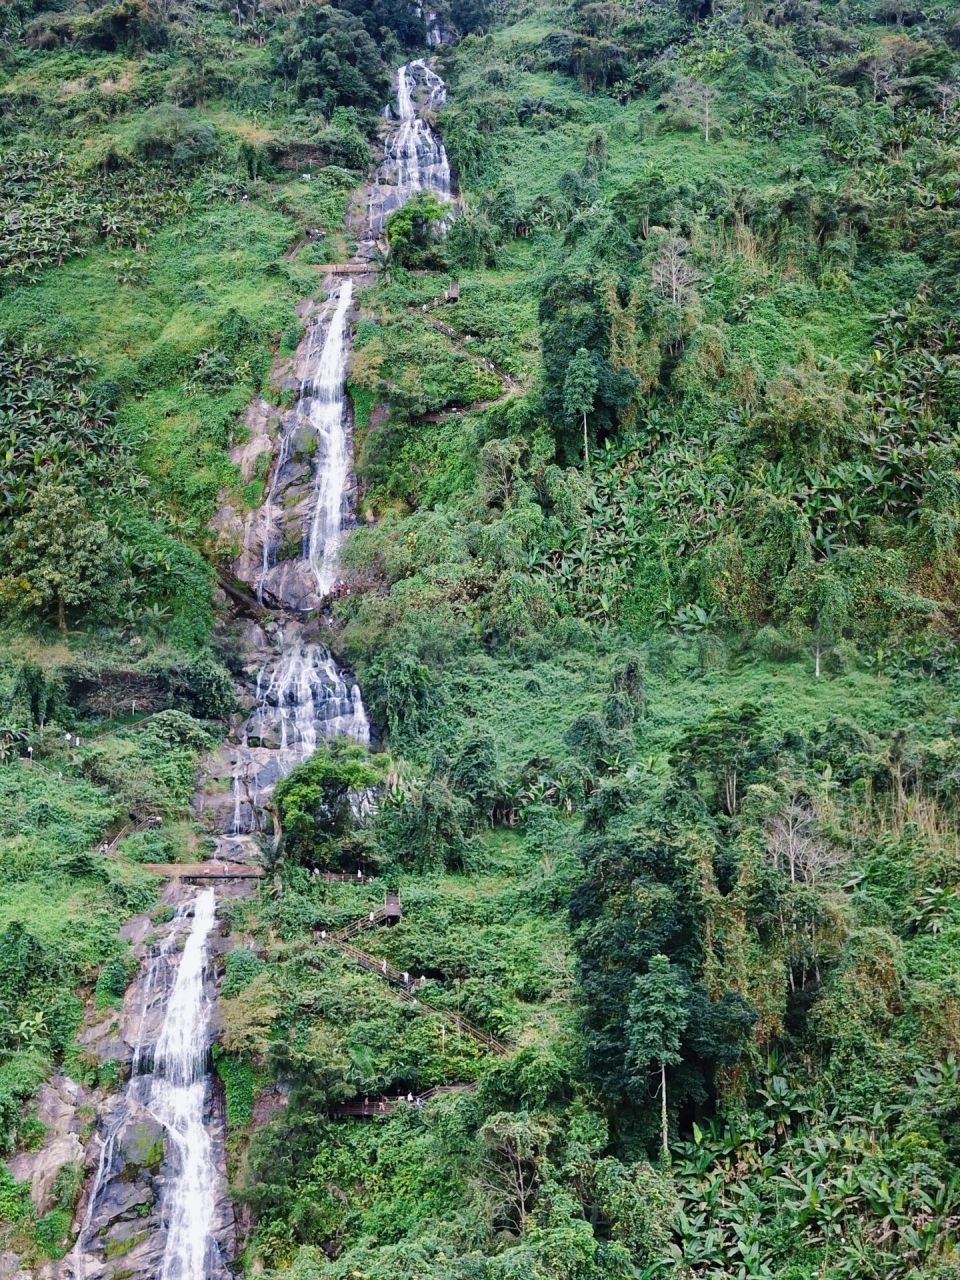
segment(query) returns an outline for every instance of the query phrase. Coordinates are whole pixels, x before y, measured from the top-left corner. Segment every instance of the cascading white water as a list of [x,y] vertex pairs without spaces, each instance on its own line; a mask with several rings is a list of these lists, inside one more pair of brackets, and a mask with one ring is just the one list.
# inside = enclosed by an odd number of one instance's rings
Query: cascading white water
[[285,647],[276,665],[264,669],[258,683],[259,705],[248,723],[248,735],[263,737],[268,728],[279,725],[279,752],[297,763],[312,754],[319,739],[347,736],[363,744],[369,743],[369,725],[357,684],[346,680],[327,649],[320,645],[295,643]]
[[[258,830],[258,810],[275,783],[313,753],[319,741],[343,735],[368,744],[371,731],[358,686],[338,669],[325,646],[303,642],[298,626],[285,626],[275,643],[276,653],[258,673],[255,708],[245,723],[232,766],[233,804],[228,833],[235,836]],[[261,602],[271,567],[271,548],[282,534],[282,505],[277,496],[278,477],[289,455],[289,440],[306,425],[317,439],[309,528],[303,556],[313,573],[318,599],[326,597],[338,584],[345,521],[349,513],[348,488],[351,464],[346,412],[346,375],[350,350],[349,315],[353,300],[353,282],[348,278],[329,296],[326,306],[309,330],[297,359],[301,385],[296,415],[284,435],[262,516],[267,534],[257,593]],[[421,58],[399,68],[397,75],[397,115],[385,142],[385,159],[378,173],[378,194],[389,188],[391,199],[379,205],[371,196],[370,230],[375,236],[387,214],[419,190],[429,189],[445,200],[451,199],[450,168],[442,142],[422,115],[442,108],[447,97],[444,82]]]
[[315,576],[319,595],[326,596],[336,583],[339,571],[339,555],[343,537],[345,500],[350,463],[346,425],[345,387],[349,346],[347,319],[353,296],[353,283],[348,278],[331,298],[335,303],[307,401],[306,413],[318,439],[318,459],[314,478],[315,494],[308,544],[308,557]]
[[[451,173],[445,149],[439,137],[423,117],[422,111],[438,111],[446,102],[446,86],[442,80],[421,58],[399,67],[397,79],[397,126],[387,138],[384,164],[381,168],[381,177],[396,186],[397,198],[393,207],[398,207],[419,190],[429,190],[445,201],[451,199]],[[427,88],[427,99],[423,108],[418,108],[415,97],[419,81]]]
[[256,596],[259,603],[263,603],[266,580],[272,566],[271,561],[273,549],[282,529],[282,508],[278,507],[277,496],[278,483],[290,454],[292,432],[286,432],[281,435],[279,452],[272,471],[270,484],[264,504],[260,511],[259,516],[262,527],[262,556],[261,569],[256,585]]
[[[233,783],[233,815],[230,834],[236,835],[255,831],[257,810],[265,797],[266,790],[312,755],[320,741],[346,736],[366,746],[370,740],[370,726],[358,684],[337,667],[329,651],[323,645],[281,638],[277,657],[259,672],[256,690],[257,705],[245,724],[242,747],[237,755]],[[269,756],[269,768],[263,769],[262,756]]]
[[[103,1271],[99,1252],[112,1243],[99,1235],[92,1255],[87,1253],[102,1200],[116,1203],[116,1187],[124,1185],[125,1165],[116,1158],[128,1135],[138,1130],[144,1111],[153,1118],[164,1132],[164,1180],[160,1204],[163,1238],[155,1280],[206,1280],[226,1274],[215,1235],[217,1197],[224,1182],[207,1124],[209,1089],[207,1058],[211,1041],[213,1005],[205,981],[209,936],[215,921],[216,903],[213,889],[206,889],[178,907],[168,930],[152,956],[144,978],[139,1003],[140,1021],[132,1058],[130,1079],[101,1139],[97,1167],[75,1245],[65,1261],[71,1280],[85,1280],[88,1257],[93,1256],[98,1276]],[[157,1025],[152,1013],[162,1007],[160,1030],[151,1050],[146,1028]],[[177,963],[175,956],[181,941],[184,947]]]
[[208,1280],[214,1250],[215,1188],[219,1179],[211,1138],[204,1121],[208,1094],[207,1057],[210,1045],[212,1008],[203,978],[208,956],[207,941],[215,921],[216,903],[213,889],[200,891],[192,903],[179,908],[174,925],[193,917],[167,1005],[150,1076],[140,1078],[141,1102],[163,1127],[175,1160],[175,1169],[164,1193],[162,1209],[167,1233],[160,1280]]
[[314,438],[315,452],[312,493],[302,537],[300,561],[307,560],[315,583],[314,595],[318,602],[335,586],[348,507],[347,496],[351,461],[347,429],[345,390],[349,343],[348,316],[353,297],[353,283],[349,279],[332,294],[310,326],[298,353],[297,364],[301,389],[295,407],[282,432],[279,449],[266,496],[256,518],[262,543],[261,562],[256,584],[257,601],[263,603],[267,595],[282,604],[291,586],[287,573],[297,562],[277,566],[276,553],[283,536],[285,509],[282,491],[295,440],[302,443],[305,432]]
[[86,1273],[85,1262],[85,1250],[94,1215],[98,1205],[101,1189],[111,1174],[115,1155],[116,1143],[116,1130],[99,1136],[100,1146],[97,1167],[91,1187],[87,1205],[74,1246],[66,1261],[69,1273],[74,1280],[85,1280]]
[[[347,736],[366,745],[371,732],[358,685],[341,673],[325,646],[301,641],[296,626],[282,629],[276,643],[276,655],[258,672],[255,709],[245,723],[232,768],[233,811],[228,834],[239,835],[257,831],[257,809],[276,782],[313,753],[319,740]],[[276,539],[277,479],[290,451],[290,439],[306,425],[316,438],[316,451],[309,527],[305,539],[305,558],[315,579],[317,599],[323,599],[336,587],[348,505],[348,486],[351,463],[346,411],[346,374],[350,348],[348,323],[354,284],[348,279],[334,293],[306,336],[301,358],[301,392],[294,421],[285,432],[262,516],[267,532],[256,596],[262,601],[270,567],[270,546]]]

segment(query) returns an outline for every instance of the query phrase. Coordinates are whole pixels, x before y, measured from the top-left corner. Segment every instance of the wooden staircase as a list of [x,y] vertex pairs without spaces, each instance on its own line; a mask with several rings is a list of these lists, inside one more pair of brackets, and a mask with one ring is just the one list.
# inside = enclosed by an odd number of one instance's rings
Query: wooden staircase
[[509,1042],[491,1035],[475,1025],[460,1014],[430,1005],[416,994],[426,980],[412,976],[410,972],[398,970],[387,961],[365,952],[351,943],[352,939],[368,930],[395,923],[402,917],[399,895],[387,892],[383,906],[354,921],[343,929],[330,932],[323,930],[314,932],[315,941],[322,945],[333,946],[359,967],[376,976],[395,989],[398,996],[428,1016],[441,1020],[443,1027],[449,1026],[489,1051],[501,1055],[509,1053],[513,1047]]

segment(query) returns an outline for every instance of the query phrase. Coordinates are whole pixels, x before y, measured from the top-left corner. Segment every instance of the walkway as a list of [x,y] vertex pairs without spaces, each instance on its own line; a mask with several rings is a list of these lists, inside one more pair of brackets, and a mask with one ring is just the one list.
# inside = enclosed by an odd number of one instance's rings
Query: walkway
[[367,1118],[385,1115],[399,1108],[413,1106],[420,1108],[427,1102],[436,1097],[457,1092],[474,1092],[478,1085],[474,1082],[463,1082],[444,1086],[437,1086],[417,1095],[410,1093],[405,1095],[383,1096],[379,1098],[363,1097],[333,1107],[333,1115]]
[[480,1046],[501,1056],[510,1052],[514,1047],[509,1041],[490,1035],[458,1013],[430,1004],[416,994],[427,980],[395,968],[388,961],[365,952],[353,945],[350,939],[369,929],[397,922],[401,917],[399,894],[387,894],[382,908],[372,911],[338,931],[315,931],[315,941],[323,945],[333,946],[359,967],[373,974],[394,988],[400,998],[428,1016],[441,1019],[443,1028],[448,1026],[471,1039]]
[[228,863],[219,861],[209,861],[201,863],[188,863],[176,864],[150,863],[144,864],[146,870],[169,879],[184,879],[202,881],[261,879],[265,874],[264,867],[251,864]]

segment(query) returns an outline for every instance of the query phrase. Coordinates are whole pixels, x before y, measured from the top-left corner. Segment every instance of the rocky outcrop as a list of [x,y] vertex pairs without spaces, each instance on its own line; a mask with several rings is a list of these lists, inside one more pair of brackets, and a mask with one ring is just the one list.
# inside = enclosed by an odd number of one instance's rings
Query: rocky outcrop
[[[74,1249],[52,1273],[56,1280],[116,1280],[121,1276],[153,1280],[161,1274],[165,1242],[165,1227],[161,1211],[165,1186],[170,1176],[169,1141],[161,1125],[137,1099],[135,1089],[110,1100],[101,1111],[100,1131],[89,1152],[89,1183],[78,1213],[78,1236]],[[227,1261],[234,1256],[236,1244],[234,1212],[223,1186],[216,1199],[214,1234],[218,1252],[209,1272],[210,1280],[227,1280]],[[216,1108],[210,1116],[209,1130],[216,1148],[222,1152],[224,1140],[222,1116]]]
[[22,1268],[21,1260],[15,1253],[7,1251],[0,1251],[0,1280],[32,1280],[30,1273]]
[[92,1097],[89,1091],[66,1076],[59,1075],[41,1086],[36,1103],[37,1117],[46,1129],[43,1145],[37,1150],[24,1152],[14,1157],[7,1166],[14,1179],[29,1185],[32,1204],[37,1215],[42,1216],[54,1206],[53,1191],[59,1175],[71,1165],[79,1166],[84,1163],[85,1154],[80,1135],[90,1115],[84,1116],[83,1109],[91,1107]]

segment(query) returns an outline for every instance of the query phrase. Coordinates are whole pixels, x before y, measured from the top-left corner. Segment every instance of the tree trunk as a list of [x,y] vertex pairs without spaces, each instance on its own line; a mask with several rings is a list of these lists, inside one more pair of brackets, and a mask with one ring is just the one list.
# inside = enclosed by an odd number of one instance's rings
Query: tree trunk
[[61,633],[66,633],[67,629],[65,613],[65,604],[62,594],[58,593],[57,598],[57,625]]
[[665,1062],[661,1061],[661,1118],[662,1148],[665,1156],[669,1154],[669,1148],[668,1144],[669,1136],[668,1125],[667,1096]]
[[815,649],[815,677],[819,678],[821,674],[821,649],[818,642]]
[[587,415],[584,411],[583,416],[584,457],[585,475],[589,477],[589,455],[588,440]]

